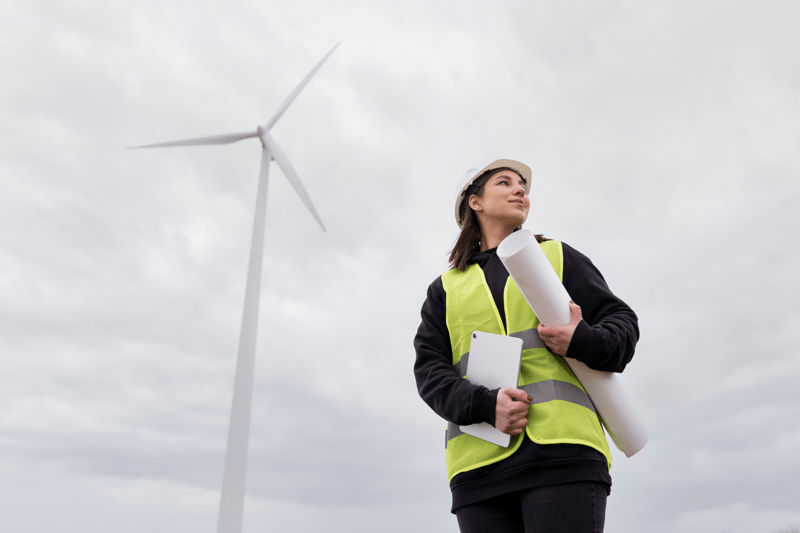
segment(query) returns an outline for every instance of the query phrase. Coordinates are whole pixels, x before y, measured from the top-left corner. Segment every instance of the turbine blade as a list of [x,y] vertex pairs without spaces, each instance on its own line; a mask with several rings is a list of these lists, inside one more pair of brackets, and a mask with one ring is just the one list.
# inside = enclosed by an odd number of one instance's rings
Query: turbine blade
[[311,71],[300,83],[284,102],[275,114],[266,125],[266,130],[270,130],[271,128],[277,121],[305,86],[328,58],[339,45],[341,43],[337,43],[331,50]]
[[262,139],[265,144],[265,148],[271,152],[273,158],[278,164],[287,178],[318,223],[324,232],[327,232],[319,216],[301,182],[295,170],[292,166],[287,157],[280,149],[277,144],[267,132],[263,132]]
[[257,137],[258,131],[253,132],[227,134],[182,140],[132,147],[127,148],[129,149],[181,146],[202,145],[228,144],[248,138]]

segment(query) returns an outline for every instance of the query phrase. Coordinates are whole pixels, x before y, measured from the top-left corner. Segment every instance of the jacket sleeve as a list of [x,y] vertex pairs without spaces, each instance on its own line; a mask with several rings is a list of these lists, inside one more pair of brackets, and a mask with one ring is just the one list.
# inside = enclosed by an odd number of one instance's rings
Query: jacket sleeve
[[564,260],[563,283],[573,301],[580,306],[583,318],[575,330],[566,355],[574,358],[597,370],[613,372],[622,372],[633,356],[639,336],[638,318],[631,308],[611,292],[600,272],[588,258],[566,244],[562,242]]
[[421,322],[414,340],[416,355],[414,370],[418,391],[422,399],[440,416],[449,422],[462,425],[484,422],[494,425],[497,394],[497,390],[490,391],[485,387],[473,384],[461,377],[453,367],[449,333],[446,323],[446,296],[440,277],[430,285],[421,312]]

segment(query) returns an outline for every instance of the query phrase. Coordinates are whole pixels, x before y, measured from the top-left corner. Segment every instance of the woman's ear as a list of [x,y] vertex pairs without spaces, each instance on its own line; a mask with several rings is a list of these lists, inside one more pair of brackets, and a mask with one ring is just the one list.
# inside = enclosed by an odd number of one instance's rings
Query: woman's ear
[[469,207],[473,209],[475,211],[480,211],[483,209],[482,208],[480,204],[480,200],[478,196],[474,194],[469,197],[468,202]]

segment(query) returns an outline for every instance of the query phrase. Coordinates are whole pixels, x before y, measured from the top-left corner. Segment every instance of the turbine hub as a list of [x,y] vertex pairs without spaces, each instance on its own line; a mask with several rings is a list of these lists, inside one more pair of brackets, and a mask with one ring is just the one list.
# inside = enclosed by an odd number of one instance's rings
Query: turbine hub
[[261,142],[263,148],[266,146],[263,137],[266,132],[265,128],[263,126],[259,125],[257,128],[256,132],[260,142]]

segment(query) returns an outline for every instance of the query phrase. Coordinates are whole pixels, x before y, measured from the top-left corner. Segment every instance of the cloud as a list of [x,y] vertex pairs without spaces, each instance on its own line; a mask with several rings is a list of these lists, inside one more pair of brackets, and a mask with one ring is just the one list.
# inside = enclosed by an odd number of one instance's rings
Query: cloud
[[[338,40],[343,43],[272,131],[295,166],[329,231],[322,234],[276,165],[271,166],[245,529],[268,525],[299,530],[396,531],[454,529],[442,456],[442,422],[416,397],[411,343],[427,285],[446,268],[446,254],[456,235],[452,217],[452,181],[477,158],[496,154],[520,158],[536,169],[530,228],[564,240],[591,257],[611,286],[640,316],[643,340],[623,380],[651,424],[652,442],[634,459],[615,458],[608,528],[623,531],[776,530],[795,523],[792,454],[797,442],[795,305],[797,169],[797,71],[793,59],[795,8],[783,2],[708,2],[685,5],[582,4],[575,2],[504,3],[489,7],[472,2],[414,3],[140,3],[134,6],[3,5],[0,20],[0,63],[8,74],[0,88],[0,169],[0,428],[0,445],[10,474],[0,489],[10,503],[6,523],[44,532],[65,524],[82,531],[106,531],[108,524],[158,531],[188,524],[213,529],[223,459],[259,162],[257,141],[217,147],[124,151],[125,146],[252,129],[267,120],[299,80]],[[50,513],[35,511],[46,500]]]

